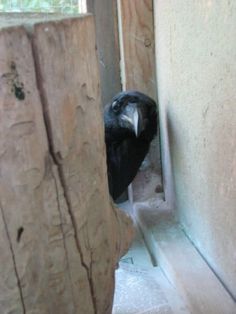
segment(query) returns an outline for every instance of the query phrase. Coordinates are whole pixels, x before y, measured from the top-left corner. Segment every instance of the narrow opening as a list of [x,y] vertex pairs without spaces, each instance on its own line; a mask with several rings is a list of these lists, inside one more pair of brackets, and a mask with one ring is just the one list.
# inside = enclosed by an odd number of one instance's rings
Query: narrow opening
[[[163,190],[162,169],[160,139],[159,120],[157,135],[151,143],[149,151],[132,183],[128,189],[128,200],[124,201],[124,198],[118,199],[117,202],[118,206],[132,217],[136,232],[135,238],[127,254],[121,258],[118,269],[116,271],[116,284],[113,310],[113,314],[136,313],[172,313],[172,308],[177,309],[179,305],[175,305],[171,304],[170,295],[174,296],[178,304],[179,298],[173,291],[167,279],[158,263],[156,252],[157,251],[156,242],[152,233],[152,225],[161,211],[166,213],[168,209]],[[151,2],[133,2],[117,0],[118,27],[118,31],[120,54],[120,67],[122,90],[137,90],[145,94],[155,100],[158,106],[156,85],[155,60],[155,50],[153,8]]]
[[[136,4],[134,3],[128,3],[118,0],[117,5],[119,49],[120,53],[120,74],[122,90],[138,90],[143,93],[152,98],[158,103],[156,87],[155,60],[154,29],[153,8],[150,4],[150,8],[143,3]],[[164,201],[161,159],[160,139],[159,120],[157,124],[158,130],[157,134],[150,144],[149,151],[142,164],[136,176],[128,189],[128,194],[124,193],[121,197],[116,200],[117,205],[123,209],[133,218],[137,234],[134,242],[129,252],[121,261],[126,263],[135,264],[143,265],[156,266],[157,262],[153,256],[152,250],[145,239],[139,217],[136,217],[136,205],[142,203],[144,207],[151,207],[155,204]],[[145,12],[145,17],[140,17],[140,21],[136,20],[136,16],[143,12]],[[129,11],[135,11],[135,14],[128,16]],[[148,68],[148,80],[144,74]],[[143,26],[145,24],[147,29],[145,32]],[[140,52],[136,51],[139,46]],[[131,255],[135,252],[135,257]],[[150,85],[151,80],[154,84]],[[157,103],[157,112],[159,110]],[[152,202],[151,206],[148,204]]]

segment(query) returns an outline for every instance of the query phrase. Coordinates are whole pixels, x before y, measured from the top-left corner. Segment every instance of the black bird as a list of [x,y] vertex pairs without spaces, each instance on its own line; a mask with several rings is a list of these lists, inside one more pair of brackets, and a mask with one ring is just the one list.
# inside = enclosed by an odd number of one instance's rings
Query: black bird
[[107,163],[109,190],[111,196],[115,200],[123,193],[134,178],[138,171],[149,149],[150,143],[156,135],[158,119],[157,107],[155,101],[143,93],[136,91],[126,91],[118,94],[113,98],[111,102],[106,105],[104,109],[105,137],[107,157]]

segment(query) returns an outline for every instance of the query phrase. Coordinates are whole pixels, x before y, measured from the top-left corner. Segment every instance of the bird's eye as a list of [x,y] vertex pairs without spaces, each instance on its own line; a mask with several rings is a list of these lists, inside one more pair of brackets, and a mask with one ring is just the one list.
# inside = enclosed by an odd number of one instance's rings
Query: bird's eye
[[115,100],[112,104],[112,108],[114,112],[118,112],[120,109],[120,104],[116,101]]

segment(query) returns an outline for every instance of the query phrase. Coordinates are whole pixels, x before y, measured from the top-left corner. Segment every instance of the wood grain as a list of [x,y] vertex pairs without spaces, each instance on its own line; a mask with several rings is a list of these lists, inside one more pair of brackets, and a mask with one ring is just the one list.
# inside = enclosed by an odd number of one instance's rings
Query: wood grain
[[94,22],[92,16],[39,23],[33,27],[32,33],[28,33],[24,27],[3,28],[0,32],[0,222],[1,247],[0,264],[0,313],[19,313],[42,314],[46,313],[73,314],[111,313],[114,285],[114,271],[120,256],[127,249],[132,237],[131,220],[111,204],[108,192],[102,118],[100,110],[100,83],[95,45]]
[[124,88],[127,89],[136,89],[141,91],[156,99],[156,79],[155,75],[154,38],[153,6],[152,0],[120,0],[121,16],[123,40],[125,81]]
[[110,102],[114,95],[121,91],[120,66],[119,62],[120,60],[119,53],[117,19],[116,0],[87,0],[88,12],[93,13],[95,18],[96,32],[96,39],[98,50],[99,66],[100,70],[101,82],[102,102],[102,106],[104,106],[109,102]]
[[35,45],[37,53],[38,69],[44,79],[41,86],[44,97],[44,104],[48,117],[49,130],[52,148],[52,153],[57,161],[61,176],[64,183],[64,191],[75,232],[76,245],[89,280],[89,291],[85,295],[91,295],[94,307],[98,313],[103,313],[109,304],[113,294],[113,278],[114,264],[112,251],[113,247],[109,245],[110,240],[109,219],[110,205],[107,190],[106,168],[103,124],[100,104],[101,100],[99,81],[98,62],[95,53],[95,30],[92,16],[88,16],[80,20],[75,19],[65,20],[60,23],[51,23],[36,25],[35,30]]

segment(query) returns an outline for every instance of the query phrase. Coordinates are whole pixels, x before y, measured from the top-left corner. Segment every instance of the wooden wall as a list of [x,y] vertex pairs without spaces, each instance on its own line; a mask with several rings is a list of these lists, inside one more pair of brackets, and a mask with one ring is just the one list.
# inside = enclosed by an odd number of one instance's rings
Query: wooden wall
[[106,105],[112,98],[115,94],[121,91],[120,66],[120,55],[118,39],[117,16],[117,11],[116,0],[87,0],[88,11],[94,14],[96,26],[96,39],[98,51],[99,63],[100,74],[101,80],[102,102],[102,106]]
[[136,89],[141,91],[156,99],[156,86],[155,63],[154,25],[153,18],[153,0],[119,0],[118,3],[120,19],[120,40],[123,57],[123,89]]

